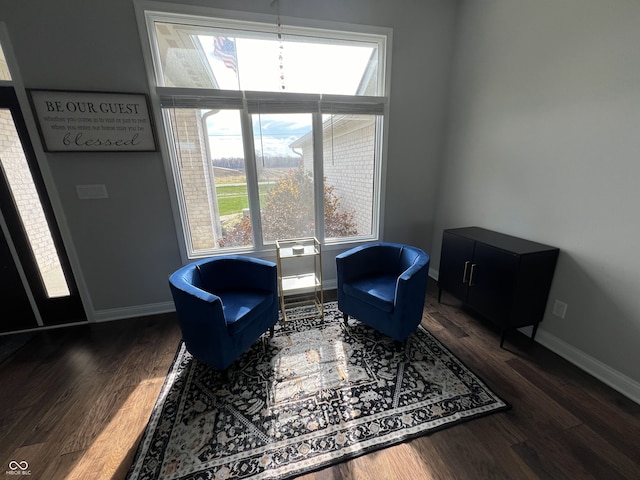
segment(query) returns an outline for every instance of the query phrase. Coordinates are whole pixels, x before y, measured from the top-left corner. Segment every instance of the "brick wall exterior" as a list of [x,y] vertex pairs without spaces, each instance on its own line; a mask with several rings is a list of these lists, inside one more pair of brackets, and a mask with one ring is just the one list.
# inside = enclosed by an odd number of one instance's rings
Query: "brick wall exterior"
[[30,239],[32,249],[40,270],[43,275],[59,267],[58,255],[50,233],[30,171],[9,110],[0,110],[0,161],[11,188],[12,194],[19,209],[22,221]]
[[[375,125],[372,117],[368,122],[359,121],[352,124],[347,123],[340,128],[333,130],[333,142],[329,136],[324,137],[324,174],[326,183],[335,187],[334,193],[340,200],[340,205],[345,212],[354,212],[354,219],[358,234],[366,235],[372,233],[372,214],[374,183],[375,133]],[[312,157],[311,144],[303,145],[304,169],[312,169]]]
[[214,209],[215,199],[207,164],[206,137],[202,127],[201,115],[199,110],[185,109],[177,109],[172,112],[173,129],[178,153],[180,174],[186,209],[191,236],[192,245],[194,250],[216,248]]
[[0,46],[0,80],[11,80],[11,76],[9,71],[8,68],[5,56],[1,45]]

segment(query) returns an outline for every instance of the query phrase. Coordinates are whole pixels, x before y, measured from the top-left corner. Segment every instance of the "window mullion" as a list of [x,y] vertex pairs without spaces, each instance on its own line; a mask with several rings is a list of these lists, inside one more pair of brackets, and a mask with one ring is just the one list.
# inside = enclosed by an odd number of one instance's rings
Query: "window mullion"
[[324,243],[325,237],[324,212],[324,175],[323,144],[323,134],[322,115],[319,111],[314,113],[312,118],[313,136],[313,165],[315,220],[315,227],[316,235],[320,242]]
[[376,127],[375,144],[375,159],[374,164],[375,168],[374,179],[376,187],[374,191],[373,208],[377,215],[374,214],[372,218],[373,223],[372,228],[372,232],[378,237],[382,236],[383,227],[382,223],[384,218],[383,206],[383,197],[385,189],[386,169],[386,151],[388,128],[385,119],[388,113],[388,104],[385,108],[384,116],[377,118],[375,123]]
[[245,163],[248,196],[250,216],[253,238],[255,248],[260,249],[264,246],[261,221],[259,191],[257,170],[255,154],[255,149],[251,117],[248,110],[246,98],[243,102],[244,106],[241,115],[241,122]]
[[[209,209],[215,238],[218,242],[222,237],[222,233],[221,220],[219,212],[219,207],[218,198],[216,192],[216,183],[210,143],[207,140],[204,144],[206,162],[210,185],[209,200],[210,204]],[[201,119],[201,126],[203,133],[208,140],[209,134],[207,124],[207,117],[216,112],[213,111],[209,111],[204,113]]]

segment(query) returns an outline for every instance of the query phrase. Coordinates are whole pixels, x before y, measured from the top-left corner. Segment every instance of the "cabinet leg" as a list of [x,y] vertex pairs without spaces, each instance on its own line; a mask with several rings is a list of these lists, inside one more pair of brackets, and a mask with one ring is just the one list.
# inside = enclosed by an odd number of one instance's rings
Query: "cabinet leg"
[[534,341],[537,331],[539,324],[540,323],[534,323],[532,333],[530,339],[531,343],[534,343]]
[[439,288],[438,293],[438,303],[441,303],[442,288]]
[[506,332],[507,332],[506,328],[503,328],[501,332],[500,347],[501,348],[503,348],[503,346],[506,336]]

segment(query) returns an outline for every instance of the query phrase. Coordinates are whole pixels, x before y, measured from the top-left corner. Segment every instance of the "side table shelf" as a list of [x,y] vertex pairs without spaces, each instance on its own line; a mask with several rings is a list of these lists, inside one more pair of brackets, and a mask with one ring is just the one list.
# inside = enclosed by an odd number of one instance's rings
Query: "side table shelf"
[[315,305],[315,314],[320,316],[324,315],[322,276],[322,250],[320,242],[314,237],[276,240],[278,281],[280,304],[283,320],[288,321],[309,317],[310,315],[293,315],[286,310],[297,306]]

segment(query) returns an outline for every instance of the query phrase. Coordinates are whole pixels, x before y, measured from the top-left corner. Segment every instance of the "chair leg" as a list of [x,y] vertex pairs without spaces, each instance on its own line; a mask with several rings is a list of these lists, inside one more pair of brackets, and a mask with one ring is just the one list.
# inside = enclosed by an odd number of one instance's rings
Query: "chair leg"
[[409,364],[410,359],[411,343],[411,335],[405,339],[404,346],[404,350],[405,362]]
[[348,324],[348,315],[347,313],[343,313],[343,321],[346,327]]
[[411,335],[403,341],[394,340],[395,347],[398,353],[403,353],[404,357],[404,363],[408,363],[410,359],[410,343]]
[[274,335],[274,328],[273,324],[270,328],[270,337],[273,337]]

